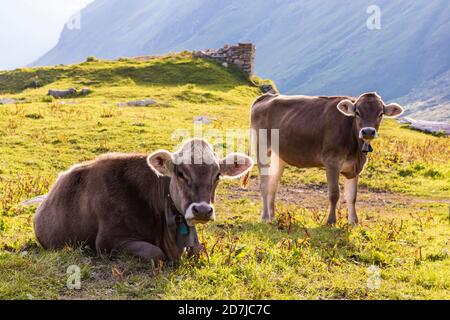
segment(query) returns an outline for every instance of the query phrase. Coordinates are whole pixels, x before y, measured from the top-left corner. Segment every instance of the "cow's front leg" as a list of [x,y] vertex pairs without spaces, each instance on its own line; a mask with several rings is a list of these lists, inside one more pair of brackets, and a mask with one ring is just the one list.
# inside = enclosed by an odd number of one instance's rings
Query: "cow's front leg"
[[96,241],[97,252],[123,252],[131,254],[137,257],[145,259],[152,260],[156,262],[165,260],[166,256],[165,255],[160,248],[148,242],[143,241],[127,240],[122,241],[118,239],[105,239],[98,237]]
[[[269,212],[268,195],[270,179],[269,175],[263,170],[260,169],[260,189],[263,206],[262,213],[261,217],[263,222],[269,221],[270,214]],[[267,170],[269,169],[265,168],[263,168]]]
[[358,223],[358,220],[355,206],[357,194],[358,176],[354,177],[356,178],[350,179],[345,178],[344,187],[345,199],[347,204],[348,210],[348,222],[350,225],[354,225]]
[[332,225],[336,224],[336,206],[339,199],[339,177],[340,171],[338,166],[332,165],[326,166],[326,173],[328,185],[328,194],[330,206],[329,215],[327,221],[327,225]]
[[150,243],[143,241],[129,241],[119,246],[119,251],[125,252],[144,259],[148,260],[152,260],[156,262],[162,261],[166,259],[165,255],[162,250],[158,247]]

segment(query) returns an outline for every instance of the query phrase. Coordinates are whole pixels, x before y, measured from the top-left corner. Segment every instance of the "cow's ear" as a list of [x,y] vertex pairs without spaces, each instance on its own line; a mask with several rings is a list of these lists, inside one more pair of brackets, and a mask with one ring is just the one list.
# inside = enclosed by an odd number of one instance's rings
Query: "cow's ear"
[[150,168],[159,176],[171,176],[173,171],[173,157],[171,153],[165,150],[158,150],[151,154],[147,157],[147,163]]
[[384,108],[384,115],[387,117],[396,117],[402,114],[404,110],[403,109],[401,106],[396,103],[390,103],[392,104],[385,105]]
[[248,156],[242,153],[231,153],[219,161],[221,175],[226,178],[237,178],[248,172],[252,168],[253,164],[253,160]]
[[355,116],[355,106],[353,102],[347,99],[340,101],[337,106],[337,109],[342,113],[347,116]]

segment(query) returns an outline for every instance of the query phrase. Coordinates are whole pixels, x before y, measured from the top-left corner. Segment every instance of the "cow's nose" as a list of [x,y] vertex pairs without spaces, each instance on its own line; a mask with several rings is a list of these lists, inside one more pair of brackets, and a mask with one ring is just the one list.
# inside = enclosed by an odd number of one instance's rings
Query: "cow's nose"
[[193,215],[194,213],[195,218],[202,219],[209,219],[212,217],[214,210],[212,206],[205,203],[206,204],[201,203],[203,204],[197,204],[192,207]]
[[361,134],[362,138],[367,139],[374,139],[376,137],[377,133],[376,128],[366,127],[361,129]]

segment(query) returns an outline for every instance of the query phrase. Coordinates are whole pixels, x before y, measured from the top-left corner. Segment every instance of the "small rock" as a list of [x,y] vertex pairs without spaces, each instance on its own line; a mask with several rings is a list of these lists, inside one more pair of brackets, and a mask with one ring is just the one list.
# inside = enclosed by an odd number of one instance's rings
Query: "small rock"
[[16,100],[11,98],[0,98],[0,104],[12,104],[16,103]]
[[207,117],[205,116],[198,116],[194,117],[193,123],[196,124],[211,124],[212,121]]
[[76,89],[74,88],[70,88],[67,90],[56,90],[52,89],[48,90],[48,94],[46,94],[52,96],[55,98],[63,98],[69,96],[76,95],[77,93]]
[[80,92],[81,95],[87,95],[92,92],[91,91],[89,88],[83,88]]
[[260,85],[259,88],[260,89],[262,93],[270,93],[274,94],[278,93],[276,91],[271,84],[262,84],[264,85]]
[[227,62],[223,62],[222,65],[223,67],[228,68],[228,63]]
[[140,100],[130,101],[126,103],[126,105],[131,106],[148,106],[153,105],[157,103],[155,100],[150,99],[146,99],[144,100]]

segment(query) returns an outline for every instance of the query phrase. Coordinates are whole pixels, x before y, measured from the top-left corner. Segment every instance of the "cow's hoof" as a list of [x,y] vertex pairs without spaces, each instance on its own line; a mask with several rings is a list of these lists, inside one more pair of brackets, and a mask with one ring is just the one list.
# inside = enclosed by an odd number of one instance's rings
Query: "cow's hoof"
[[275,219],[272,217],[266,216],[262,216],[262,219],[261,219],[263,223],[269,223],[273,221]]
[[264,212],[262,212],[261,216],[261,220],[263,223],[267,223],[270,222],[270,218],[269,214],[268,214]]
[[348,224],[353,227],[358,225],[358,220],[350,220],[349,219]]
[[329,219],[328,221],[327,219],[326,225],[328,226],[332,226],[336,225],[336,219]]

